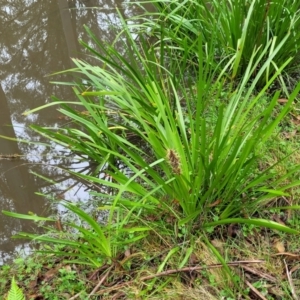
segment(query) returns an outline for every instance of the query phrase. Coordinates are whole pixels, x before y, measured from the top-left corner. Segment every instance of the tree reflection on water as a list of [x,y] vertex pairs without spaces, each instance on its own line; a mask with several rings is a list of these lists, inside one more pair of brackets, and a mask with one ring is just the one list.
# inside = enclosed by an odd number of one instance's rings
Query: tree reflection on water
[[[25,111],[40,106],[51,101],[51,95],[67,100],[74,99],[72,88],[50,84],[49,74],[72,67],[70,57],[83,57],[88,60],[78,44],[78,39],[88,40],[83,28],[83,24],[87,25],[96,35],[107,42],[112,43],[115,37],[114,32],[120,24],[116,7],[120,10],[121,14],[125,17],[131,16],[137,13],[138,8],[123,1],[77,0],[70,1],[64,0],[35,1],[31,0],[7,1],[1,1],[0,17],[0,135],[13,138],[24,139],[41,143],[45,141],[28,127],[33,123],[42,126],[60,127],[65,125],[68,121],[61,118],[56,108],[49,108],[32,115],[26,117],[21,114]],[[80,182],[62,169],[72,169],[85,174],[93,174],[95,166],[87,161],[83,162],[68,151],[52,143],[50,148],[40,144],[30,144],[0,139],[0,154],[16,154],[20,155],[18,159],[0,159],[0,209],[24,213],[33,212],[39,215],[50,214],[49,201],[42,197],[35,194],[36,192],[52,195],[58,198],[85,201],[89,198],[88,190],[92,187],[84,181]],[[25,242],[17,239],[11,240],[11,235],[21,231],[32,231],[34,224],[25,221],[1,216],[0,221],[0,264],[12,255],[14,251],[22,249],[27,253],[30,248]],[[65,76],[55,76],[55,80],[73,81],[73,78]],[[40,174],[50,179],[57,184],[39,178],[35,173]]]

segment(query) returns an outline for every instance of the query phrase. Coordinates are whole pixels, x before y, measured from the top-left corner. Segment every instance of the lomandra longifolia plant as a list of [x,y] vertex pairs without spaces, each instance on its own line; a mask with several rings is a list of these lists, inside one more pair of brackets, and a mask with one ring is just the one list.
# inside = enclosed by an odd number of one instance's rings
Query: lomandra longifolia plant
[[[258,56],[263,53],[266,46],[272,41],[273,43],[269,50],[263,54],[263,61],[267,60],[272,52],[288,34],[284,47],[281,47],[265,70],[258,83],[262,87],[287,60],[291,58],[286,70],[290,71],[286,75],[290,74],[299,61],[300,39],[300,2],[287,0],[237,0],[227,1],[185,0],[181,1],[173,0],[154,1],[156,13],[147,12],[142,16],[137,17],[143,26],[137,25],[136,27],[159,40],[163,39],[171,46],[177,49],[178,56],[184,52],[184,48],[189,47],[188,58],[193,62],[197,61],[197,45],[195,41],[200,34],[209,50],[216,38],[214,58],[214,63],[221,63],[220,67],[223,68],[226,62],[225,57],[237,56],[239,61],[230,72],[231,79],[239,80],[247,69],[253,53],[256,50]],[[259,63],[253,77],[260,69],[263,63]]]
[[[299,84],[275,119],[271,117],[280,93],[275,94],[263,111],[251,115],[253,107],[258,103],[264,93],[291,60],[286,60],[265,84],[258,94],[254,92],[260,79],[288,40],[288,35],[277,46],[270,40],[264,47],[254,49],[239,84],[233,88],[226,83],[228,79],[227,72],[233,68],[238,68],[242,61],[236,57],[228,58],[226,65],[219,73],[215,71],[213,62],[215,47],[208,47],[201,34],[195,37],[193,52],[197,54],[198,62],[190,71],[187,63],[190,47],[183,48],[185,54],[178,59],[175,55],[172,60],[168,59],[172,53],[177,53],[177,49],[162,39],[157,56],[157,48],[150,45],[142,36],[133,38],[132,29],[123,21],[124,31],[117,37],[129,50],[129,57],[122,56],[113,46],[102,43],[86,28],[94,45],[101,47],[99,51],[82,41],[83,46],[95,56],[103,67],[95,66],[78,59],[73,59],[76,69],[71,69],[84,79],[91,88],[87,90],[79,84],[75,84],[76,103],[68,103],[56,99],[56,103],[46,105],[36,110],[52,105],[62,105],[59,111],[73,120],[76,126],[63,129],[32,127],[49,138],[93,158],[96,156],[102,167],[106,166],[112,181],[90,176],[84,176],[89,180],[115,189],[115,195],[110,202],[113,209],[120,206],[139,211],[145,210],[156,211],[160,206],[172,213],[180,224],[198,222],[200,217],[203,227],[242,222],[294,232],[285,226],[263,219],[244,219],[243,215],[252,215],[260,205],[272,200],[279,195],[287,195],[287,189],[300,184],[298,180],[286,184],[286,174],[274,174],[272,165],[262,172],[258,168],[261,148],[272,135],[275,128],[287,114],[300,88]],[[88,114],[81,114],[72,108],[73,104],[80,105]],[[116,167],[114,160],[119,162],[130,172],[123,172]],[[175,201],[181,209],[176,210],[171,205]],[[288,175],[300,170],[297,165]],[[214,37],[214,45],[218,46],[219,39]],[[168,65],[169,72],[163,65]],[[139,140],[138,146],[134,141]]]

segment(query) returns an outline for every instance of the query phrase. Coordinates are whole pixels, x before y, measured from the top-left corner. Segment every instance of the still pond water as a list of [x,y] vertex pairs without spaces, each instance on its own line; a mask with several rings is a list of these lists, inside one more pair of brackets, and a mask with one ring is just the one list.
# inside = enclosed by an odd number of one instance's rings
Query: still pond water
[[[70,87],[64,87],[50,84],[49,74],[72,67],[71,57],[85,57],[77,39],[88,40],[83,28],[84,23],[103,41],[112,42],[115,36],[111,27],[120,26],[116,6],[126,18],[138,13],[139,8],[125,1],[115,0],[20,0],[11,1],[0,0],[0,135],[15,138],[39,142],[44,141],[28,127],[32,124],[43,126],[64,126],[67,121],[63,119],[55,108],[44,110],[38,113],[24,117],[22,113],[51,101],[51,95],[66,100],[74,100],[74,96]],[[0,211],[5,210],[26,214],[30,212],[45,216],[49,210],[49,201],[35,193],[37,192],[75,201],[86,201],[89,197],[87,187],[74,179],[56,166],[62,166],[75,169],[82,172],[89,172],[90,166],[86,164],[75,162],[70,153],[54,145],[50,150],[42,145],[22,143],[0,138]],[[33,223],[0,215],[0,265],[6,261],[19,251],[27,253],[31,250],[28,242],[17,239],[11,239],[12,235],[20,231],[29,232],[36,230]],[[35,175],[40,174],[60,184],[54,184]]]

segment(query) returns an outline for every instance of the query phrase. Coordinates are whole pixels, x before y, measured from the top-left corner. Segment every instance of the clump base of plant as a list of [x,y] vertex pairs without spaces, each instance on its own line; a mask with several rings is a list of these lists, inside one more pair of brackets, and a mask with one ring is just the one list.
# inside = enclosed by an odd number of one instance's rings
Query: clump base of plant
[[[179,229],[178,238],[164,234],[163,238],[154,232],[142,241],[125,248],[119,253],[115,262],[108,260],[100,267],[96,269],[92,266],[71,263],[72,257],[58,257],[51,254],[44,254],[34,253],[25,259],[19,257],[9,266],[2,266],[0,270],[0,290],[6,292],[10,289],[10,278],[15,277],[16,282],[28,299],[84,299],[100,297],[104,299],[160,299],[163,294],[165,299],[180,299],[184,297],[190,299],[197,299],[201,296],[210,299],[237,299],[238,294],[241,299],[255,299],[262,295],[268,299],[292,299],[290,282],[287,278],[287,270],[289,270],[296,294],[300,292],[299,271],[296,267],[298,251],[297,238],[291,240],[288,235],[271,232],[253,226],[232,224],[203,235],[197,234],[188,237],[193,239],[192,247],[187,238],[184,228]],[[153,228],[163,228],[165,232],[170,231],[172,225],[165,222],[151,221]],[[216,257],[215,250],[225,258],[230,274]],[[286,220],[287,214],[274,213],[269,216]],[[210,240],[212,246],[208,247],[206,239]],[[42,250],[49,251],[49,247],[42,246]],[[55,247],[55,252],[62,248]],[[289,220],[294,222],[297,218]]]

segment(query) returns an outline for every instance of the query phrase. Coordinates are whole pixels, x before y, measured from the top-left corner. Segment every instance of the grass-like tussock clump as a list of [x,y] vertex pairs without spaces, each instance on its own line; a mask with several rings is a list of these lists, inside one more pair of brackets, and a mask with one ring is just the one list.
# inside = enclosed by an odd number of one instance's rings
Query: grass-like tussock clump
[[[82,220],[82,226],[70,221],[64,228],[72,228],[72,234],[56,232],[54,236],[23,233],[19,235],[55,245],[42,253],[68,258],[68,262],[99,268],[102,282],[115,281],[111,288],[96,286],[97,294],[109,294],[123,288],[127,296],[156,297],[162,291],[171,297],[189,294],[191,300],[196,292],[217,297],[222,294],[231,297],[242,294],[256,293],[249,281],[244,281],[241,272],[235,270],[245,263],[224,251],[224,240],[237,237],[236,231],[248,234],[253,231],[268,235],[261,228],[299,235],[298,227],[289,226],[274,214],[299,209],[298,203],[283,200],[292,198],[299,187],[299,164],[293,162],[297,148],[293,146],[277,155],[275,151],[281,128],[296,110],[295,106],[300,88],[300,83],[289,93],[282,75],[288,66],[297,59],[297,44],[291,51],[293,57],[281,55],[290,42],[297,43],[297,34],[291,33],[298,20],[295,2],[290,7],[291,19],[285,16],[283,24],[290,34],[275,37],[276,20],[275,11],[280,2],[256,1],[237,1],[230,6],[212,0],[209,8],[203,1],[176,1],[155,1],[156,11],[139,18],[138,25],[129,25],[122,19],[123,29],[115,40],[129,50],[126,58],[113,46],[103,43],[86,27],[92,42],[81,42],[84,48],[99,62],[96,66],[79,59],[72,59],[76,67],[69,71],[82,78],[80,82],[64,83],[74,86],[74,101],[64,101],[54,97],[52,103],[31,111],[37,111],[53,105],[73,122],[63,128],[42,128],[33,124],[32,128],[48,138],[97,163],[99,172],[105,172],[111,180],[102,177],[78,174],[81,178],[96,185],[109,188],[111,192],[93,192],[93,196],[104,200],[100,210],[110,210],[107,224],[101,225],[79,208],[67,202],[60,202]],[[6,212],[10,215],[34,220],[55,222],[55,218],[40,218],[36,216],[24,216]],[[286,96],[283,102],[283,91],[269,92],[277,79],[281,82]],[[258,264],[265,262],[251,257],[251,263]],[[153,44],[148,39],[149,32],[155,36]],[[257,36],[256,43],[250,47],[250,40]],[[262,7],[266,8],[263,14],[257,15]],[[258,27],[266,21],[268,26]],[[190,280],[193,288],[187,288]],[[240,287],[242,280],[247,286]],[[281,5],[289,5],[283,0]]]

